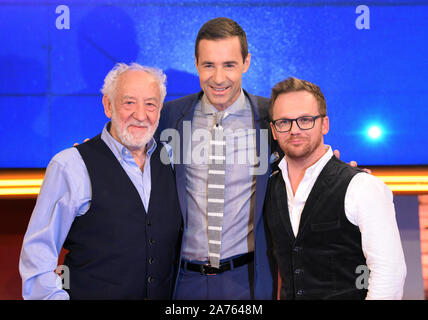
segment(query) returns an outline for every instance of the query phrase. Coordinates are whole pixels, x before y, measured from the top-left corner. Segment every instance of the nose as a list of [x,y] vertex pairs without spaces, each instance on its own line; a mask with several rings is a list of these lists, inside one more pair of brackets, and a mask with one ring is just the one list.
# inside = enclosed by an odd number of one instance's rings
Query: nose
[[135,110],[133,114],[134,119],[135,119],[139,121],[143,121],[147,119],[147,112],[145,108],[144,103],[138,103]]
[[224,82],[225,78],[225,74],[223,69],[221,68],[216,68],[214,72],[213,79],[213,80],[216,84],[220,84]]

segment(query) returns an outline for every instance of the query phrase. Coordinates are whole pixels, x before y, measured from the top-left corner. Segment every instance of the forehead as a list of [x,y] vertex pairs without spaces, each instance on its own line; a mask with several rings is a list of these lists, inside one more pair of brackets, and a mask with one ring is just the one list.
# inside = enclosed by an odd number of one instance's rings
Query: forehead
[[199,47],[198,49],[199,53],[198,60],[207,61],[214,61],[212,62],[221,61],[242,60],[241,46],[238,36],[228,37],[230,38],[212,40],[202,39],[199,43]]
[[275,101],[273,108],[273,112],[274,118],[283,117],[293,118],[298,117],[304,115],[314,115],[318,114],[318,105],[316,100],[314,96],[310,93],[306,91],[299,91],[295,92],[292,92],[280,94]]
[[137,95],[141,95],[160,96],[160,92],[159,87],[155,78],[147,72],[139,70],[128,70],[119,76],[118,81],[117,79],[116,93],[120,95],[130,94]]

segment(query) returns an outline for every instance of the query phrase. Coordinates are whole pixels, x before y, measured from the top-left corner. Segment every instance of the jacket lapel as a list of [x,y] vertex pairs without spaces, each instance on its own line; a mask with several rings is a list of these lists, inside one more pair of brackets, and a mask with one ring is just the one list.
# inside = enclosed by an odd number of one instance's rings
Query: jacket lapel
[[[257,102],[257,98],[244,90],[244,94],[246,94],[249,99],[253,115],[254,127],[256,131],[256,150],[258,159],[263,162],[261,165],[266,167],[266,170],[261,170],[256,176],[255,204],[254,219],[254,229],[260,223],[262,215],[263,207],[267,184],[270,172],[269,162],[270,150],[268,130],[268,122],[261,115],[260,108],[262,107]],[[261,129],[266,129],[265,134],[261,134]]]
[[287,196],[285,183],[281,175],[280,170],[276,175],[276,177],[272,177],[274,180],[274,184],[272,190],[273,194],[274,193],[273,197],[276,201],[275,206],[276,204],[275,210],[280,217],[282,223],[289,236],[294,242],[295,238],[294,232],[293,232],[289,215]]
[[181,116],[177,120],[175,127],[179,134],[180,145],[179,148],[180,152],[179,157],[179,161],[175,163],[176,179],[177,189],[180,205],[182,211],[184,224],[186,225],[187,221],[187,205],[186,174],[186,164],[190,159],[191,152],[190,148],[191,134],[191,121],[192,121],[196,106],[202,93],[202,91],[198,94],[192,95],[187,103],[182,107],[180,114]]

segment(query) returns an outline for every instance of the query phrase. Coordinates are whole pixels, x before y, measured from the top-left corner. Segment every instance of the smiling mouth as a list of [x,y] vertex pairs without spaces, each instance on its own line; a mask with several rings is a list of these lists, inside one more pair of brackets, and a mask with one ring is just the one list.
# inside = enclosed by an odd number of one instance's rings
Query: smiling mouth
[[227,89],[231,88],[229,86],[225,87],[216,87],[210,86],[210,87],[214,92],[215,93],[220,93],[218,94],[224,93]]

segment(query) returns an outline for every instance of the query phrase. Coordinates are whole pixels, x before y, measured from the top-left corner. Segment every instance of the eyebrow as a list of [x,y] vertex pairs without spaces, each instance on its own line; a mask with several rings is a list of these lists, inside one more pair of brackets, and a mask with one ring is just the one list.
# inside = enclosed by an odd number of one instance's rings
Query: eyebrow
[[[123,100],[130,99],[137,100],[137,98],[133,96],[126,95],[121,98],[122,102]],[[150,98],[145,98],[144,101],[156,101],[156,103],[159,99],[155,97],[148,97]]]
[[154,97],[150,97],[143,100],[146,101],[153,101],[157,102],[160,100],[158,98]]
[[126,95],[124,96],[122,96],[121,99],[122,100],[130,99],[137,100],[135,97]]
[[[237,64],[238,62],[233,60],[231,61],[227,61],[221,63],[223,64]],[[210,61],[203,61],[200,63],[204,65],[209,64],[215,64],[214,62]]]
[[281,119],[288,119],[286,120],[298,119],[304,117],[314,117],[313,115],[309,114],[305,114],[301,115],[295,118],[290,118],[284,117],[278,118]]

